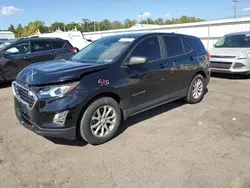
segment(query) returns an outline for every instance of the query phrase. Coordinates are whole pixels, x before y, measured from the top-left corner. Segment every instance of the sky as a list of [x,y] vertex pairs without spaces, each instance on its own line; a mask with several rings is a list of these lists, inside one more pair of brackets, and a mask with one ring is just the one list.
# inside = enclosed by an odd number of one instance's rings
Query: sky
[[[123,21],[127,18],[139,20],[139,14],[144,13],[145,17],[149,17],[155,19],[160,17],[165,19],[174,17],[177,18],[182,15],[193,16],[209,20],[228,18],[233,16],[234,7],[233,0],[0,0],[0,29],[7,29],[11,23],[16,26],[20,23],[24,26],[31,21],[38,20],[42,20],[48,25],[56,21],[68,23],[75,21],[78,22],[85,18],[91,20],[100,21],[107,18],[112,21],[118,20],[119,21]],[[238,0],[237,9],[238,15],[250,15],[250,0]]]

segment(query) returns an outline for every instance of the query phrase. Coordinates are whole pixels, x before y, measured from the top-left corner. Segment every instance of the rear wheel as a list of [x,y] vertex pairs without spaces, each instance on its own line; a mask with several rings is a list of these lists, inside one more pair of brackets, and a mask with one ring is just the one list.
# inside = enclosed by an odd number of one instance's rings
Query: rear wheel
[[186,96],[185,101],[191,104],[199,103],[203,98],[204,96],[205,86],[204,77],[201,75],[199,74],[195,76],[190,84],[188,91],[187,98]]
[[80,124],[79,131],[82,138],[86,141],[94,145],[101,144],[108,141],[109,140],[115,135],[119,127],[121,120],[121,111],[118,104],[114,99],[107,97],[103,97],[96,100],[92,103],[90,105],[86,110],[83,115]]

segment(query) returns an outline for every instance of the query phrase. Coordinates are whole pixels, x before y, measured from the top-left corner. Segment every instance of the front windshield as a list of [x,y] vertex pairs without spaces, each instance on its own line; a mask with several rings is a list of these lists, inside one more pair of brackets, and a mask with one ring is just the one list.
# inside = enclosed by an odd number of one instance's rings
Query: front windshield
[[111,36],[113,37],[108,37],[102,38],[93,43],[86,47],[74,56],[72,58],[73,61],[84,62],[103,63],[111,63],[123,52],[127,49],[134,39],[132,38],[123,38],[119,36]]
[[221,47],[234,48],[232,47],[243,48],[250,47],[250,35],[242,34],[238,34],[240,35],[229,35],[225,36],[216,43],[215,47]]

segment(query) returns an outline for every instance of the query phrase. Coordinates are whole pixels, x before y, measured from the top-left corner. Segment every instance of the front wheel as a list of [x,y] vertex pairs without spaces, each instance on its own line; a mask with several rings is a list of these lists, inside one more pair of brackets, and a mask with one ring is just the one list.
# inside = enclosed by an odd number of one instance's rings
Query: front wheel
[[94,145],[101,144],[108,141],[109,140],[115,135],[119,127],[121,120],[121,111],[117,102],[113,99],[109,97],[103,97],[98,99],[91,103],[84,113],[81,120],[79,130],[81,137],[86,141]]
[[191,104],[199,103],[203,98],[204,96],[205,86],[204,77],[201,75],[199,74],[195,76],[190,84],[188,91],[187,96],[185,99],[185,101]]

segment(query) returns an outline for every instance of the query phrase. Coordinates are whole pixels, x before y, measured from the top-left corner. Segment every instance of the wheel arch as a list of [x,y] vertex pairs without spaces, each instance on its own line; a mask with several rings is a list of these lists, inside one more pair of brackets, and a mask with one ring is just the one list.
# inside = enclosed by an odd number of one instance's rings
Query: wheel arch
[[200,70],[198,70],[194,76],[193,77],[193,78],[197,75],[199,74],[203,76],[205,80],[207,77],[207,76],[205,72],[206,71]]
[[105,97],[109,97],[115,100],[118,104],[121,110],[121,113],[122,117],[121,118],[123,122],[124,118],[124,104],[120,96],[116,93],[112,91],[105,91],[97,93],[89,98],[87,103],[82,107],[84,108],[82,108],[77,120],[76,131],[76,138],[80,138],[79,131],[80,124],[81,120],[81,118],[84,112],[89,106],[92,102],[100,98]]

